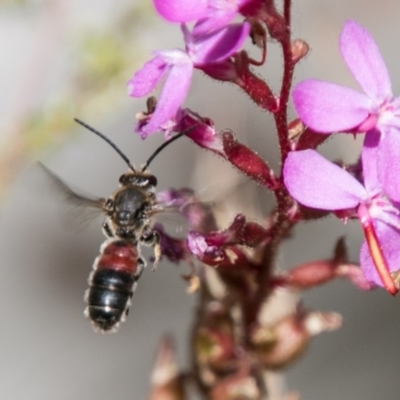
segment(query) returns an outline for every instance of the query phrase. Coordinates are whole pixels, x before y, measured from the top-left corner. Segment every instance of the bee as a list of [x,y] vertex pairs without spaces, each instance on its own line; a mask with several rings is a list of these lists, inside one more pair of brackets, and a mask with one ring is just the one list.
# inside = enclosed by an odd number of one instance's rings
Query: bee
[[111,140],[95,129],[78,119],[74,120],[103,139],[119,154],[129,167],[128,171],[119,177],[119,187],[112,195],[107,198],[92,199],[75,192],[58,177],[44,167],[58,185],[68,196],[73,202],[100,209],[104,214],[103,232],[107,238],[100,248],[100,255],[94,260],[93,269],[88,279],[89,287],[84,298],[87,305],[84,314],[90,319],[95,331],[106,332],[115,332],[128,314],[132,297],[140,277],[146,264],[140,253],[140,248],[142,244],[153,247],[155,256],[154,269],[161,256],[160,238],[158,233],[152,229],[152,217],[157,213],[166,209],[157,203],[155,191],[157,180],[155,176],[146,171],[153,159],[167,146],[172,142],[188,133],[193,128],[188,128],[164,143],[155,150],[140,170],[136,170],[126,156]]

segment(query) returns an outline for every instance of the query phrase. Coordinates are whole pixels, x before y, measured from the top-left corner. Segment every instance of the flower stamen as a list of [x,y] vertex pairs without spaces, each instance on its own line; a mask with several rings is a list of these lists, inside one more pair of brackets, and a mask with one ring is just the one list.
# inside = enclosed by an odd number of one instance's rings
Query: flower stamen
[[399,289],[396,285],[391,274],[385,257],[383,253],[378,239],[374,228],[371,216],[369,214],[368,209],[365,205],[361,204],[358,208],[358,213],[370,254],[375,266],[378,273],[387,291],[394,296],[398,293]]

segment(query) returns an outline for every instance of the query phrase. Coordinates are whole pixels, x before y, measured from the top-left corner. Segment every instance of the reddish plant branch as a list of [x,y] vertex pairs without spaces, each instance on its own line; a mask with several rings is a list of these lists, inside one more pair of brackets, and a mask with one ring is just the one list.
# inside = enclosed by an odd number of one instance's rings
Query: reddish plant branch
[[291,0],[284,0],[283,11],[284,16],[287,26],[290,26],[291,24]]

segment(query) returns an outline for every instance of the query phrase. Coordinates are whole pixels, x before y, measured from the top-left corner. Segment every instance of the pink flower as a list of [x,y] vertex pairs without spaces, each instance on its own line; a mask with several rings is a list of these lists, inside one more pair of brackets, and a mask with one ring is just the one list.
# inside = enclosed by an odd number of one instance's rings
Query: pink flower
[[[238,214],[228,228],[218,231],[207,231],[207,233],[202,233],[192,230],[187,234],[187,245],[192,254],[202,261],[210,265],[217,263],[231,265],[241,261],[244,256],[241,249],[234,247],[240,245],[250,247],[256,247],[260,245],[269,242],[271,238],[270,233],[264,226],[252,221],[247,221],[243,214]],[[232,257],[232,254],[228,251],[235,251],[236,257]]]
[[133,77],[128,83],[128,94],[133,97],[144,97],[154,90],[163,77],[167,75],[156,109],[146,125],[141,126],[140,133],[143,138],[159,130],[163,130],[170,120],[174,120],[188,92],[193,74],[193,69],[220,63],[227,59],[240,49],[250,32],[250,26],[247,22],[243,24],[231,24],[209,34],[198,33],[195,27],[191,33],[183,23],[182,28],[186,46],[186,50],[175,49],[168,51],[157,51],[154,58],[146,63]]
[[215,128],[214,122],[210,119],[205,117],[201,117],[199,114],[194,112],[189,109],[183,109],[179,114],[178,122],[175,129],[178,131],[183,131],[187,129],[192,128],[186,135],[201,147],[211,151],[219,155],[224,157],[225,155],[221,138]]
[[397,182],[400,170],[400,98],[393,98],[390,79],[387,69],[377,45],[369,33],[354,21],[347,21],[343,29],[340,38],[340,51],[345,62],[364,92],[363,93],[331,83],[315,80],[306,80],[298,84],[293,93],[295,107],[301,120],[313,130],[321,133],[344,132],[367,132],[376,128],[381,134],[381,139],[376,143],[377,157],[377,164],[379,179],[387,195],[396,201],[400,201],[400,186]]
[[198,21],[196,29],[200,33],[210,32],[221,28],[230,23],[233,19],[243,8],[250,9],[259,9],[260,0],[153,0],[155,8],[162,17],[171,22],[189,22]]
[[386,195],[378,178],[376,166],[376,154],[375,147],[379,139],[379,131],[370,131],[366,137],[362,155],[363,171],[364,180],[363,184],[343,169],[327,160],[313,150],[309,150],[290,152],[284,166],[284,182],[290,194],[303,205],[314,208],[335,211],[339,216],[348,217],[356,217],[360,220],[366,239],[362,246],[360,254],[360,261],[363,272],[367,280],[377,285],[383,286],[392,294],[396,294],[398,290],[390,273],[400,270],[400,212],[399,205],[391,201]]

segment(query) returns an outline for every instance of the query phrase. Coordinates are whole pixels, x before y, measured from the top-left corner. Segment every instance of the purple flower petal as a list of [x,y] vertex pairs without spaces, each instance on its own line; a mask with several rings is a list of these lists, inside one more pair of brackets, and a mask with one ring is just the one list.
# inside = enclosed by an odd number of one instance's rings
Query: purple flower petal
[[366,133],[362,149],[362,165],[364,180],[364,185],[369,194],[374,194],[382,190],[382,185],[378,178],[377,158],[378,152],[378,147],[380,139],[380,132],[376,130],[372,130]]
[[202,18],[206,18],[209,14],[208,0],[153,0],[154,6],[159,14],[167,20],[171,22],[188,22],[198,20]]
[[168,70],[168,66],[162,54],[159,53],[152,59],[144,64],[142,68],[134,74],[133,78],[128,82],[128,94],[133,97],[140,97],[148,95],[156,86]]
[[296,86],[293,92],[293,99],[296,110],[301,120],[312,129],[318,132],[325,133],[331,133],[335,131],[345,131],[356,127],[362,123],[368,116],[371,103],[370,99],[365,95],[348,88],[323,81],[309,79],[301,82]]
[[343,169],[332,163],[313,150],[300,151],[290,152],[286,160],[283,171],[284,177],[284,182],[290,194],[298,201],[302,204],[309,207],[327,210],[338,210],[356,207],[367,194],[365,188],[353,177]]
[[163,227],[160,223],[156,223],[153,229],[158,232],[160,238],[161,254],[166,257],[170,261],[177,264],[181,261],[189,258],[189,253],[186,244],[186,240],[182,239],[175,238],[166,233]]
[[394,128],[397,128],[400,132],[400,117],[399,119],[400,111],[400,96],[397,97],[392,99],[392,100],[388,105],[387,103],[388,108],[390,108],[392,112],[392,116],[393,117],[388,120],[384,121],[388,125]]
[[193,66],[189,59],[183,59],[180,63],[173,65],[166,79],[156,108],[149,122],[142,130],[142,134],[150,134],[160,130],[160,127],[172,118],[174,118],[185,98],[189,89],[193,72]]
[[189,250],[196,256],[200,258],[204,257],[205,255],[214,258],[222,257],[223,253],[218,246],[211,244],[207,243],[206,237],[195,231],[190,231],[187,236],[187,245]]
[[[400,269],[400,248],[399,244],[400,238],[400,232],[396,229],[378,220],[374,220],[374,225],[380,244],[382,250],[388,264],[389,270],[394,273]],[[380,286],[384,286],[374,264],[369,251],[366,241],[365,240],[361,247],[360,256],[360,261],[361,267],[365,276],[368,281]]]
[[379,145],[378,154],[378,177],[387,195],[394,201],[400,202],[400,133],[396,128],[382,133],[382,138]]
[[391,83],[387,69],[378,47],[369,32],[363,28],[354,21],[347,21],[342,31],[340,38],[340,50],[343,58],[354,77],[368,96],[379,104],[379,103],[392,97]]
[[207,35],[193,35],[193,43],[188,43],[188,47],[187,50],[196,66],[215,63],[223,61],[228,58],[240,49],[250,32],[250,24],[246,23],[241,24],[233,24]]
[[196,35],[204,35],[213,31],[219,30],[219,29],[223,28],[230,23],[237,13],[237,9],[228,12],[225,10],[221,10],[211,11],[213,12],[208,14],[211,15],[207,18],[204,18],[198,21],[194,27],[194,31]]

